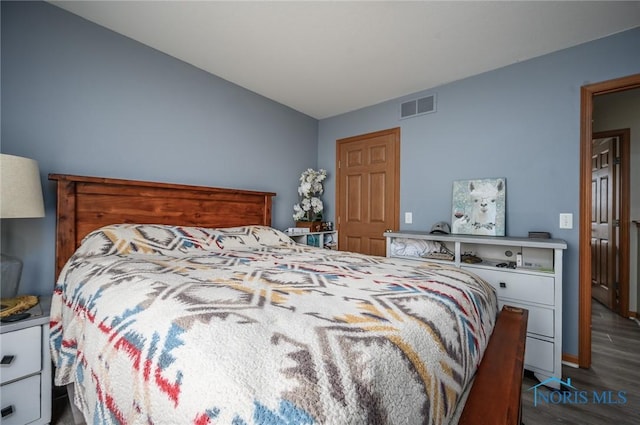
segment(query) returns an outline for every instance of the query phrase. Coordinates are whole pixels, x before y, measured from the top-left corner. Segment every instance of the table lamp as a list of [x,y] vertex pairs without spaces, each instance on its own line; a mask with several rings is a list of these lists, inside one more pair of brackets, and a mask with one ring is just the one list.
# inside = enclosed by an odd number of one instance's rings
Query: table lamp
[[[38,165],[36,161],[28,158],[5,154],[0,154],[0,218],[3,219],[44,217],[44,210],[42,190]],[[17,295],[22,269],[22,260],[2,253],[0,262],[1,274],[1,298],[13,298]]]

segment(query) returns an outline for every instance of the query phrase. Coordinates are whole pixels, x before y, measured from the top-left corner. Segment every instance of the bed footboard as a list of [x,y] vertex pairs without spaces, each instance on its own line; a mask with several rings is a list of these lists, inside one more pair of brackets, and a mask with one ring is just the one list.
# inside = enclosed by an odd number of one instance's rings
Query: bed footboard
[[519,425],[521,421],[521,394],[524,365],[524,356],[528,315],[528,311],[524,309],[504,306],[499,316],[493,333],[484,355],[459,422],[460,425]]

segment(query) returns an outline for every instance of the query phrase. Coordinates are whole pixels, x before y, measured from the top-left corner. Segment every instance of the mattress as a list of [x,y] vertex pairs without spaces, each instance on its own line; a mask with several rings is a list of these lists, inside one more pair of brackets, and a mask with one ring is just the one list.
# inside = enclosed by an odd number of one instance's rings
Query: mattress
[[469,272],[442,264],[378,257],[298,245],[277,229],[261,226],[215,229],[173,226],[124,224],[104,227],[89,234],[61,271],[52,300],[50,340],[56,385],[75,385],[75,403],[90,423],[216,424],[451,424],[480,362],[494,326],[498,310],[495,292],[486,282]]

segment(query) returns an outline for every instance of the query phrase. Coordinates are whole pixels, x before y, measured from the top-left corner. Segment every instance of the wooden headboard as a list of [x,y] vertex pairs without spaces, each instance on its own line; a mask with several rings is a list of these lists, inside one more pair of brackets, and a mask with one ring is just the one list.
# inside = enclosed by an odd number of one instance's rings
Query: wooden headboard
[[121,223],[160,224],[209,227],[232,227],[246,225],[271,225],[272,198],[276,193],[150,182],[116,179],[55,174],[50,174],[48,179],[57,181],[56,252],[56,276],[87,234],[94,230],[106,225]]

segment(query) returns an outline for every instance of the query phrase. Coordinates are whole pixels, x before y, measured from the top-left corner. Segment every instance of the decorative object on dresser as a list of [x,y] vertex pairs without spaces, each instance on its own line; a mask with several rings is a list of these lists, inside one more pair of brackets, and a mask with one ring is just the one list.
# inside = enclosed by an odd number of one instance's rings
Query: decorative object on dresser
[[[28,158],[0,153],[0,219],[27,218],[35,218],[44,217],[43,198],[38,165],[36,161]],[[22,269],[22,260],[2,253],[0,262],[1,274],[1,290],[0,297],[5,298],[12,298],[17,296]]]
[[319,220],[316,220],[312,221],[296,221],[296,227],[306,229],[308,229],[308,232],[316,232],[320,231],[322,222]]
[[333,226],[333,222],[322,222],[321,227],[321,231],[332,231],[334,230]]
[[444,221],[440,221],[435,223],[434,224],[430,230],[431,235],[432,234],[450,234],[451,232],[449,223],[448,223]]
[[316,170],[309,168],[302,173],[300,177],[300,185],[298,188],[298,193],[301,198],[300,202],[294,205],[294,212],[293,217],[298,227],[309,227],[311,232],[317,232],[321,230],[320,228],[324,206],[320,197],[323,193],[323,181],[328,177],[325,169]]
[[51,419],[51,366],[49,346],[49,317],[50,297],[41,297],[37,305],[28,310],[30,317],[24,320],[8,323],[0,322],[0,362],[2,366],[0,370],[0,381],[1,421],[2,425],[19,425],[28,424],[33,425],[48,424]]
[[[373,286],[380,289],[399,302],[406,296],[416,300],[423,297],[410,289],[416,284],[407,282],[407,287],[403,289],[402,280],[380,272],[380,266],[394,264],[397,272],[407,271],[410,279],[434,279],[433,284],[443,272],[448,272],[447,276],[451,277],[451,273],[466,282],[469,287],[459,287],[464,292],[477,289],[473,297],[464,297],[464,303],[475,302],[483,299],[493,306],[492,313],[484,317],[498,317],[491,332],[485,334],[490,339],[478,368],[475,380],[465,405],[463,397],[458,399],[448,391],[440,393],[448,399],[440,405],[449,412],[451,408],[463,411],[459,424],[477,424],[477,418],[481,417],[493,425],[508,424],[519,425],[520,400],[525,334],[527,319],[526,311],[502,310],[498,315],[497,300],[487,284],[466,272],[433,264],[426,267],[414,267],[407,261],[398,262],[382,258],[327,251],[293,245],[287,236],[277,238],[283,245],[276,247],[277,251],[272,251],[264,246],[259,248],[249,247],[249,251],[239,251],[234,255],[234,246],[241,250],[248,238],[255,242],[265,243],[264,232],[275,235],[279,232],[274,229],[253,229],[260,233],[258,238],[252,237],[252,232],[248,233],[236,229],[217,229],[218,233],[225,233],[226,237],[222,239],[215,239],[220,245],[208,237],[203,241],[190,237],[196,232],[211,233],[211,229],[182,229],[178,233],[187,245],[179,245],[201,259],[208,258],[213,261],[221,256],[230,259],[229,266],[239,263],[233,259],[238,253],[242,258],[255,257],[260,260],[266,256],[277,255],[280,267],[272,267],[269,273],[260,273],[260,278],[256,280],[254,274],[247,280],[260,285],[273,282],[274,288],[283,288],[273,273],[278,268],[288,280],[300,276],[308,276],[310,286],[297,284],[283,292],[276,290],[270,290],[260,296],[262,300],[265,295],[286,303],[289,299],[293,300],[308,293],[323,297],[321,302],[313,302],[308,305],[315,312],[321,313],[308,316],[322,318],[326,316],[324,305],[330,310],[335,303],[327,303],[325,290],[335,286],[355,291],[353,283],[357,286],[363,284],[369,285],[368,279],[352,282],[348,276],[351,272],[358,273],[365,272],[373,267],[376,278],[392,282],[393,291],[389,292],[386,284],[379,282]],[[269,226],[271,221],[270,210],[272,194],[229,189],[210,188],[136,181],[60,175],[50,175],[50,179],[58,181],[57,237],[56,242],[56,272],[59,276],[62,267],[77,249],[86,235],[93,232],[92,240],[101,245],[108,244],[114,235],[104,238],[94,231],[111,223],[154,223],[150,226],[123,225],[124,230],[132,226],[141,232],[127,232],[125,239],[135,238],[136,243],[150,243],[158,249],[157,242],[165,238],[148,237],[167,232],[163,225],[218,227],[228,227],[255,224]],[[393,321],[400,311],[383,309],[379,311],[371,311],[369,303],[352,309],[346,316],[347,320],[340,319],[340,326],[331,332],[337,332],[336,337],[348,336],[343,340],[350,347],[362,336],[364,328],[372,325],[371,330],[375,332],[396,332],[395,326],[379,328],[374,319],[379,314],[389,314]],[[435,379],[437,373],[429,374],[430,364],[426,375],[419,373],[414,375],[415,379],[397,381],[397,375],[393,373],[375,377],[375,385],[367,387],[367,391],[374,391],[382,396],[376,403],[386,402],[387,398],[399,393],[391,390],[392,386],[399,383],[403,390],[400,393],[405,394],[408,387],[424,388],[427,395],[427,380]],[[396,368],[402,365],[411,368],[416,360],[413,356],[414,351],[410,351],[406,357],[402,355],[404,345],[395,343],[393,338],[383,337],[384,346],[393,349],[403,360],[384,363]],[[302,392],[286,392],[287,397],[291,394],[309,397],[315,394],[325,397],[330,394],[324,381],[314,382],[305,379],[303,384],[313,390]],[[207,385],[215,381],[208,380],[201,386],[196,382],[185,379],[180,381],[179,390],[194,394],[213,394]],[[406,419],[410,413],[425,412],[423,402],[415,403],[412,397],[399,398],[401,404],[407,399],[407,407],[397,411],[401,418]],[[253,402],[245,405],[251,409],[258,407],[264,412],[277,414],[297,413],[298,409],[292,409],[290,404],[279,406],[285,410],[279,409],[277,404],[270,403],[268,409]],[[270,342],[264,347],[278,351],[290,346],[297,353],[305,349],[306,344],[293,344],[291,339],[280,337],[277,344]],[[228,303],[227,293],[244,279],[240,280],[230,286],[220,282],[220,285],[207,285],[213,289],[217,286],[222,292],[217,291],[225,301],[219,307],[231,306],[237,316],[237,305]],[[238,316],[239,320],[230,320],[231,316],[221,316],[215,315],[210,319],[221,325],[232,326],[253,323]],[[275,321],[264,329],[276,330],[276,323],[282,323],[283,329],[301,327],[299,321]],[[158,372],[165,383],[168,376],[172,378],[178,370],[173,363]],[[165,344],[163,349],[169,350],[173,353],[183,352],[182,347],[173,352],[175,343],[182,344],[183,336],[176,339],[172,332],[169,346]],[[290,261],[289,251],[300,253],[302,257],[294,267],[281,263]],[[212,328],[197,320],[187,320],[187,325],[211,332]],[[242,353],[250,355],[254,352],[241,350],[234,350],[232,355],[219,357],[229,360],[242,357]],[[366,423],[366,420],[350,420],[351,416],[345,416],[342,421],[333,421],[327,418],[326,423]],[[342,344],[337,344],[335,350],[344,351],[350,359],[355,351]],[[214,251],[223,250],[218,254],[210,253],[205,257],[197,253],[205,245]],[[263,373],[274,373],[287,372],[278,367],[272,368],[255,368]],[[337,280],[338,285],[318,286],[312,282],[327,280]],[[380,348],[379,344],[353,346],[358,351]],[[196,292],[184,290],[174,294],[180,297],[186,296],[190,298],[196,296]],[[334,296],[334,300],[358,302],[358,296],[338,297]],[[290,379],[263,381],[270,384],[289,385]],[[385,420],[375,415],[372,420],[379,424],[393,422],[393,416]],[[88,396],[86,391],[94,391],[95,387],[90,385],[82,387],[80,398]],[[302,325],[304,338],[314,339],[315,334]],[[228,394],[228,387],[216,381],[215,389]],[[445,418],[443,410],[435,411],[431,410],[434,414],[434,421]],[[357,372],[368,365],[371,359],[355,368],[343,370]],[[267,387],[252,385],[249,395]],[[469,371],[476,370],[477,362],[466,362]],[[209,405],[198,418],[206,419],[206,415],[212,411]],[[223,369],[215,368],[219,371],[236,372],[245,370],[236,368]],[[466,356],[467,350],[451,352],[455,357],[461,355]],[[134,249],[130,244],[120,244],[116,239],[115,246]],[[199,400],[187,397],[180,400],[186,404]],[[349,319],[352,315],[356,317],[367,316],[367,320],[363,321]],[[240,337],[236,343],[248,342],[250,346],[254,346],[253,342]],[[378,411],[374,408],[362,411],[366,415],[373,414]],[[153,399],[163,404],[169,402],[166,397],[158,398]],[[295,313],[298,309],[278,309],[278,311]],[[216,349],[225,350],[225,344],[215,344]],[[142,375],[130,376],[126,375],[126,379],[139,379]],[[171,408],[163,411],[171,413],[176,409],[173,403]],[[259,351],[262,361],[270,358]],[[72,295],[66,290],[73,288],[74,284],[70,284],[65,290],[68,296]],[[64,269],[67,277],[70,270],[76,268],[70,267]],[[349,400],[348,406],[352,406],[358,399]],[[200,270],[204,264],[200,263],[193,271]],[[453,303],[448,303],[446,309],[455,308]],[[147,409],[150,405],[142,403],[139,407]],[[342,275],[351,283],[343,284]],[[65,304],[57,304],[58,308],[66,309]],[[88,245],[88,253],[91,258],[92,247]],[[397,323],[413,323],[413,320],[406,321],[402,320]],[[356,333],[348,332],[349,328],[357,329]],[[74,350],[71,346],[65,345],[65,350]],[[343,380],[340,385],[349,384],[349,380]],[[313,357],[302,356],[305,362]],[[457,362],[447,363],[447,369]],[[433,385],[437,392],[441,385]],[[137,416],[139,410],[129,412]],[[262,395],[275,394],[272,390]],[[85,405],[93,409],[96,405],[90,404]],[[256,217],[261,217],[260,223],[256,223]],[[223,326],[218,329],[223,332],[227,326]],[[128,345],[123,345],[120,350],[127,349]],[[207,368],[207,373],[211,373],[215,370]],[[193,208],[193,203],[198,203],[198,208]],[[125,361],[135,361],[129,356]],[[501,382],[497,389],[494,382]],[[442,297],[433,297],[434,302]],[[96,214],[96,209],[100,210],[102,214]],[[156,321],[151,325],[157,329]],[[423,419],[413,423],[424,423]],[[141,238],[135,235],[149,235]],[[242,207],[238,209],[238,203],[242,203]],[[239,216],[236,211],[244,211]],[[253,308],[245,311],[261,310]],[[235,396],[227,400],[235,401]],[[177,256],[183,259],[184,253]],[[107,380],[101,382],[110,383],[113,381]],[[442,363],[435,361],[434,366]],[[155,341],[151,337],[146,341]],[[189,421],[194,415],[188,415]],[[312,389],[317,385],[317,391]],[[331,415],[334,410],[328,410]],[[133,326],[135,322],[128,322]],[[70,361],[74,359],[64,357]],[[478,382],[484,384],[477,386]],[[225,249],[230,251],[225,254]],[[202,345],[201,339],[198,346]],[[287,361],[294,357],[288,357]]]
[[[420,261],[435,261],[447,264],[452,264],[469,271],[483,278],[495,288],[501,308],[506,305],[524,308],[529,311],[525,359],[525,369],[533,371],[538,379],[543,382],[550,378],[562,379],[562,280],[563,252],[567,247],[565,240],[516,237],[491,237],[471,235],[458,235],[432,234],[424,232],[386,232],[388,256],[392,256],[414,259]],[[455,254],[452,259],[427,259],[422,256],[400,255],[394,245],[405,246],[412,240],[423,245],[426,242],[442,244]],[[520,253],[522,266],[517,266],[517,262],[512,259],[515,253]],[[559,381],[548,381],[547,386],[557,387]]]
[[21,318],[29,317],[29,313],[23,313],[24,311],[29,309],[38,303],[38,297],[31,295],[22,295],[11,298],[4,298],[0,299],[0,317],[2,321],[9,322],[16,320],[20,320],[16,316],[21,313]]
[[502,178],[487,178],[483,179],[454,181],[453,185],[452,206],[452,234],[466,234],[496,236],[505,236],[505,206],[506,180]]

